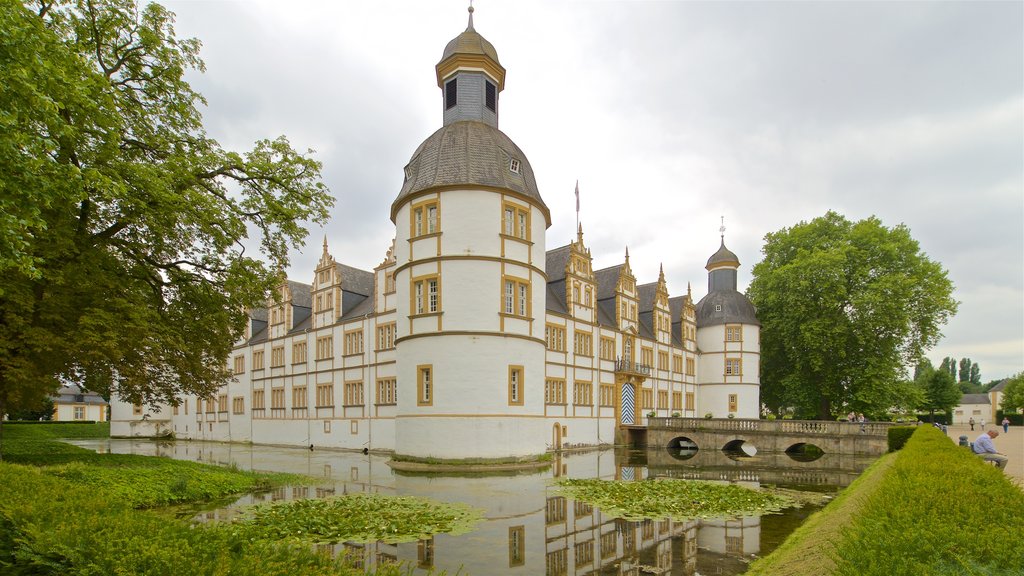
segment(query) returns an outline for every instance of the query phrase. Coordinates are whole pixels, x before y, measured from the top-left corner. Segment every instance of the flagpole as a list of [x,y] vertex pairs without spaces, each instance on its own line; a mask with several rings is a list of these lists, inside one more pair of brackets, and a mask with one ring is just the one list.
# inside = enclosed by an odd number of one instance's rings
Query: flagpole
[[576,210],[576,229],[579,230],[579,213],[580,209],[579,190],[579,184],[577,179],[575,188]]

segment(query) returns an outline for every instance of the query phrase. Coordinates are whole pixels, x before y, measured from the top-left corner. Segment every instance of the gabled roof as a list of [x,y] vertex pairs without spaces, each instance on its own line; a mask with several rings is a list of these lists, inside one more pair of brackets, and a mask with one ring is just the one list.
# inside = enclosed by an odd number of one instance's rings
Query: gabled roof
[[374,286],[374,273],[338,263],[336,269],[342,281],[342,288],[345,291],[364,296],[369,296],[373,294]]
[[545,272],[547,276],[547,280],[549,284],[564,279],[567,265],[570,256],[571,248],[570,244],[550,250],[546,252]]
[[990,404],[990,400],[988,394],[963,394],[960,401],[960,405],[979,404],[986,405]]
[[291,280],[287,280],[288,286],[291,293],[291,302],[293,306],[299,306],[308,308],[312,308],[311,285]]
[[597,300],[603,300],[613,298],[623,264],[619,264],[610,267],[595,271],[594,276],[597,286]]

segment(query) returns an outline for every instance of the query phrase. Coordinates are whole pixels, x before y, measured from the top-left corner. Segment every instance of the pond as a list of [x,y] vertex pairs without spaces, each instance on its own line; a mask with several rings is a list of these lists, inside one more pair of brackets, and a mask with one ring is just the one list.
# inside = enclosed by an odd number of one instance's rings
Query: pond
[[324,497],[362,492],[418,496],[446,502],[462,502],[484,510],[484,520],[470,533],[457,536],[439,534],[430,539],[407,543],[340,544],[322,547],[349,554],[368,568],[383,562],[403,562],[422,575],[432,570],[467,576],[500,575],[637,575],[742,575],[753,558],[770,553],[818,507],[791,508],[781,514],[731,519],[625,521],[606,517],[599,509],[563,496],[553,482],[560,478],[598,478],[608,480],[640,480],[663,477],[734,482],[750,486],[767,484],[799,490],[832,493],[849,484],[874,458],[826,454],[807,459],[798,454],[748,454],[741,452],[666,450],[603,450],[556,455],[545,471],[518,474],[446,476],[394,472],[387,464],[388,456],[335,451],[197,442],[163,442],[115,439],[69,442],[102,452],[154,455],[250,469],[304,474],[323,479],[314,485],[282,487],[267,493],[246,495],[231,503],[218,503],[205,510],[189,512],[202,521],[228,521],[245,506],[263,502]]

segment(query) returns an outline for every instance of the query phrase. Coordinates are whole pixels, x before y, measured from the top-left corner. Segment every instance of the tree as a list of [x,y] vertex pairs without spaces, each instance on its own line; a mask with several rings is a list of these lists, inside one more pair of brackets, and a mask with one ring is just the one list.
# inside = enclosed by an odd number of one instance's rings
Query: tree
[[957,362],[955,358],[949,357],[944,357],[940,365],[939,369],[949,373],[953,377],[955,381],[957,377]]
[[1004,413],[1015,413],[1019,410],[1024,409],[1024,371],[1012,376],[1002,392],[1001,407]]
[[969,377],[968,379],[970,383],[976,386],[981,387],[981,379],[980,368],[979,364],[975,362],[971,364]]
[[970,377],[972,365],[972,361],[968,358],[962,358],[959,363],[958,382],[970,382]]
[[799,412],[830,420],[838,409],[878,414],[898,404],[898,383],[904,376],[904,366],[914,364],[941,337],[940,328],[956,312],[957,302],[951,297],[953,286],[942,266],[926,257],[903,224],[887,229],[874,217],[854,223],[831,211],[821,217],[766,235],[762,261],[755,265],[748,295],[756,306],[762,326],[762,389],[771,401],[798,407]]
[[52,397],[45,397],[39,405],[32,407],[23,408],[19,410],[12,412],[8,415],[10,420],[28,420],[33,421],[48,420],[52,420],[54,412],[54,403]]
[[225,362],[246,321],[245,308],[260,306],[288,262],[288,248],[301,245],[306,233],[301,221],[324,223],[333,200],[320,178],[320,163],[292,149],[285,137],[259,141],[245,154],[226,150],[205,134],[198,106],[205,100],[183,79],[187,69],[203,70],[198,40],[175,37],[172,13],[154,2],[138,7],[134,0],[40,0],[35,3],[0,2],[0,206],[0,408],[0,412],[31,404],[55,390],[61,377],[101,392],[114,391],[132,403],[176,402],[182,394],[209,394],[231,377]]
[[933,423],[935,411],[947,412],[960,403],[962,394],[953,377],[946,371],[940,369],[924,374],[920,383],[924,391],[924,401],[920,408],[929,410]]

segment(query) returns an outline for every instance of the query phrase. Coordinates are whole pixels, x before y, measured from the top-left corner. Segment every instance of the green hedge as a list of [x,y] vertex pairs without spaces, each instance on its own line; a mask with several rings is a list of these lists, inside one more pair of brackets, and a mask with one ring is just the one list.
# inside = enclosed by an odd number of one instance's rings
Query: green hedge
[[906,443],[914,432],[917,427],[897,426],[888,428],[888,452],[894,452],[901,449]]
[[1024,425],[1024,414],[1016,413],[1006,414],[1001,410],[997,410],[997,414],[996,419],[992,424],[1001,425],[1002,418],[1007,417],[1010,421],[1011,426],[1020,426]]
[[1024,491],[1009,480],[1002,471],[988,464],[952,442],[941,431],[930,426],[920,426],[897,456],[892,468],[885,476],[878,489],[868,496],[861,511],[852,520],[835,549],[837,575],[917,576],[923,574],[948,575],[1024,575]]

